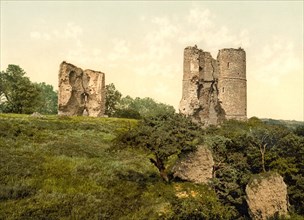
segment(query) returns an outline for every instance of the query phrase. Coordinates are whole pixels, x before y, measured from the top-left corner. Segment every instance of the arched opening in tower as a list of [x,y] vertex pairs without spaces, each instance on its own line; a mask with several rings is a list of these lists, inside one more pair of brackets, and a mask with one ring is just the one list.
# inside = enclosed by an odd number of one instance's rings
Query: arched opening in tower
[[82,115],[84,116],[88,116],[89,114],[87,106],[89,94],[85,92],[84,93],[83,92],[81,96],[82,102],[83,104],[84,102],[84,105]]

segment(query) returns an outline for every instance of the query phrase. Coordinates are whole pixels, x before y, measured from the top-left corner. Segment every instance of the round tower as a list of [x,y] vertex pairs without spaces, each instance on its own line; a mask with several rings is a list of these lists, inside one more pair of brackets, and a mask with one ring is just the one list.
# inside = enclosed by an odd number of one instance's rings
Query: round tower
[[227,119],[231,119],[244,120],[247,118],[247,97],[246,74],[246,55],[245,51],[241,48],[237,49],[223,49],[219,51],[217,58],[218,63],[219,67],[219,76],[218,80],[219,100],[223,109],[224,109]]

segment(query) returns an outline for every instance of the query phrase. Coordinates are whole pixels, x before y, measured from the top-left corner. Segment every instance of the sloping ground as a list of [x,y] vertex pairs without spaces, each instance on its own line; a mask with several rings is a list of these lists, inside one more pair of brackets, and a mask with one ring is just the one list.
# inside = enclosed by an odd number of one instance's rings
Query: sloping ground
[[[148,219],[173,218],[187,216],[191,212],[196,216],[209,219],[219,219],[224,218],[225,209],[217,200],[215,194],[206,187],[187,183],[178,183],[166,184],[162,182],[158,175],[157,171],[149,161],[145,152],[133,149],[114,150],[112,144],[113,140],[119,132],[125,131],[136,125],[136,120],[101,118],[45,116],[47,117],[37,118],[26,115],[20,115],[0,114],[0,219]],[[200,197],[194,194],[179,199],[176,195],[176,188],[186,192],[200,192]]]

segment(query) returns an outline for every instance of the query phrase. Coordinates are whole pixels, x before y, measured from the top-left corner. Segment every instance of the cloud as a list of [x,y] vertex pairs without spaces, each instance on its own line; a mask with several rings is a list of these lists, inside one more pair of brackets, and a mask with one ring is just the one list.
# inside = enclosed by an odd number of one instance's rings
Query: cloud
[[37,31],[32,31],[34,32],[30,32],[30,37],[33,39],[38,40],[40,39],[45,40],[49,41],[47,40],[51,40],[51,36],[47,33],[41,33]]
[[139,76],[144,77],[160,77],[169,79],[173,79],[177,72],[178,75],[179,69],[174,65],[162,65],[156,62],[153,62],[148,64],[138,66],[134,68],[134,72]]
[[83,34],[83,30],[80,26],[70,22],[67,25],[67,26],[63,33],[63,37],[67,39],[73,38],[77,38],[77,37],[82,35]]
[[194,8],[190,10],[188,15],[187,15],[185,20],[187,21],[184,25],[186,28],[181,33],[178,40],[183,43],[196,42],[201,42],[203,38],[204,39],[208,39],[209,37],[214,31],[215,24],[213,23],[212,18],[214,17],[208,9],[204,9]]
[[301,62],[300,57],[297,57],[295,52],[293,42],[286,43],[286,40],[282,39],[278,37],[273,37],[272,41],[262,47],[261,53],[257,57],[255,61],[256,66],[255,66],[253,74],[258,81],[264,83],[270,84],[272,86],[277,86],[281,83],[282,77],[289,74],[301,71]]
[[204,45],[204,49],[209,51],[213,53],[213,57],[217,55],[215,54],[219,49],[227,47],[248,47],[250,44],[249,30],[245,29],[241,29],[236,32],[232,32],[227,26],[220,24],[215,23],[216,16],[208,9],[193,8],[189,12],[185,19],[180,21],[180,23],[183,23],[183,29],[179,31],[178,40],[181,44],[186,45],[193,45],[195,44],[200,45]]
[[190,10],[188,16],[187,14],[187,19],[188,23],[193,23],[206,28],[206,27],[210,27],[213,26],[213,22],[210,20],[214,18],[213,14],[211,14],[210,10],[206,8],[207,9],[200,9],[196,7],[195,7],[191,9]]
[[145,22],[150,28],[148,29],[149,31],[143,34],[142,42],[140,42],[141,49],[133,58],[134,61],[145,61],[150,60],[148,61],[158,62],[163,59],[170,55],[172,51],[172,46],[171,42],[176,36],[178,32],[178,29],[176,25],[172,23],[172,21],[167,17],[153,17],[153,18],[141,20],[141,22]]
[[[216,24],[214,20],[217,17],[208,9],[192,8],[182,16],[178,17],[170,16],[155,17],[142,19],[140,20],[150,27],[146,33],[144,33],[141,42],[136,42],[142,48],[132,56],[133,61],[137,62],[135,69],[135,73],[143,77],[146,76],[158,76],[171,78],[175,74],[182,73],[181,65],[177,65],[172,57],[180,57],[182,53],[182,49],[186,46],[196,44],[200,47],[205,46],[201,49],[216,53],[219,49],[226,47],[244,47],[250,45],[250,35],[248,29],[242,29],[235,33],[231,31],[225,26]],[[176,54],[176,48],[180,48],[178,51],[179,55]],[[217,54],[213,54],[214,58]]]
[[81,64],[91,64],[95,62],[102,62],[105,60],[101,56],[101,50],[98,48],[92,48],[84,44],[83,39],[83,28],[79,25],[72,22],[68,22],[60,28],[57,28],[50,31],[45,31],[44,28],[45,24],[41,25],[35,30],[30,33],[30,38],[34,40],[45,41],[49,41],[49,47],[61,47],[61,53],[66,60],[71,62],[75,62]]
[[96,48],[85,47],[81,46],[77,46],[75,47],[70,47],[67,51],[65,56],[68,62],[74,62],[78,64],[79,65],[87,66],[91,66],[97,64],[105,63],[105,58],[103,58],[101,54],[101,50]]
[[83,32],[83,30],[80,26],[75,24],[71,22],[68,22],[61,30],[57,29],[53,29],[52,31],[44,31],[45,27],[41,26],[40,28],[37,28],[41,30],[35,30],[30,32],[30,36],[32,39],[39,40],[54,40],[63,39],[67,40],[71,39],[75,39],[79,41],[79,37],[82,36]]
[[129,57],[130,50],[128,44],[125,40],[119,39],[116,39],[112,40],[112,50],[109,54],[108,57],[109,61],[116,61],[120,59],[128,59]]
[[41,36],[40,32],[36,31],[34,31],[30,33],[30,37],[33,39],[40,39],[41,37]]
[[159,94],[163,96],[164,94],[168,94],[169,92],[169,87],[163,83],[162,82],[158,82],[154,88],[153,91],[157,94]]

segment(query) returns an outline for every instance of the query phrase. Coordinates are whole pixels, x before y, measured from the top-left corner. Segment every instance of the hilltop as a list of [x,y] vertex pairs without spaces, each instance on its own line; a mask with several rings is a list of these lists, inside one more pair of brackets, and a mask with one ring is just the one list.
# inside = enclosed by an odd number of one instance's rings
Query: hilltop
[[216,199],[215,194],[205,187],[201,187],[187,183],[166,184],[159,178],[157,169],[146,159],[146,153],[141,150],[128,149],[111,151],[111,143],[116,135],[131,128],[137,124],[137,120],[109,118],[71,117],[45,116],[41,118],[36,118],[28,115],[0,114],[0,219],[115,219],[125,219],[160,218],[163,214],[169,218],[174,212],[170,209],[176,200],[176,187],[180,190],[189,190],[194,188],[210,194],[211,199],[205,198],[206,201],[211,200],[206,206],[206,215],[215,216],[223,207]]
[[[301,202],[304,197],[302,190],[303,173],[301,158],[303,154],[303,137],[298,136],[286,127],[276,127],[272,125],[267,125],[255,118],[251,119],[247,122],[232,121],[224,123],[222,127],[211,127],[204,130],[205,144],[212,149],[218,168],[214,182],[209,186],[201,185],[176,179],[167,184],[162,180],[156,167],[148,161],[149,152],[140,149],[123,146],[116,147],[112,144],[118,135],[137,126],[138,121],[131,119],[76,117],[57,116],[57,115],[37,117],[18,114],[0,114],[0,219],[248,219],[248,212],[245,201],[245,193],[244,188],[252,175],[261,172],[261,164],[258,150],[248,145],[246,136],[251,129],[266,129],[277,138],[278,144],[269,149],[270,154],[266,154],[266,169],[279,172],[287,183],[292,212],[302,214]],[[284,146],[288,147],[286,152],[281,155],[280,149],[285,150]],[[293,219],[304,219],[294,214]]]

